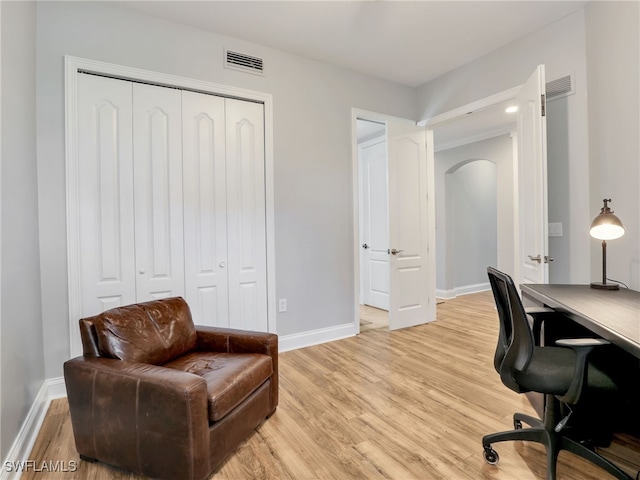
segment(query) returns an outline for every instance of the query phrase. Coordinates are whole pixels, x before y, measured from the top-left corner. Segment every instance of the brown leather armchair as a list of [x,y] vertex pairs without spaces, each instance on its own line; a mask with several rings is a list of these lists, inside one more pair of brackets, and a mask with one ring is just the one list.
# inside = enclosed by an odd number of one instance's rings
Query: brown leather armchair
[[278,401],[278,346],[277,335],[220,328],[194,326],[188,305],[182,298],[176,297],[116,308],[79,321],[84,355],[64,362],[64,374],[76,447],[82,459],[90,461],[98,460],[153,478],[180,479],[204,479],[213,472],[265,419],[275,412]]

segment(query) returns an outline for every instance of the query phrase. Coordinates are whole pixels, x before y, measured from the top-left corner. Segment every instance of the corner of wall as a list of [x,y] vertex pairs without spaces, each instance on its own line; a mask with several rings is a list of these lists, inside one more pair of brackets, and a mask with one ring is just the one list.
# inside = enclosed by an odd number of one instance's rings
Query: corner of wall
[[24,463],[28,460],[41,428],[52,400],[58,398],[66,397],[66,391],[63,377],[56,378],[45,380],[40,388],[12,445],[3,461],[0,473],[0,480],[6,480],[19,478],[24,468]]

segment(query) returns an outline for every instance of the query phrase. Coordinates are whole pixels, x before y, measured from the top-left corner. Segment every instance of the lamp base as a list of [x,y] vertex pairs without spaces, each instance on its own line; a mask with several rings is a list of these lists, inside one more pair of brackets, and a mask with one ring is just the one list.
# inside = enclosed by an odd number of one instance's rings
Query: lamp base
[[591,288],[609,290],[617,290],[619,289],[619,285],[614,283],[609,284],[609,283],[604,284],[599,282],[594,282],[590,284]]

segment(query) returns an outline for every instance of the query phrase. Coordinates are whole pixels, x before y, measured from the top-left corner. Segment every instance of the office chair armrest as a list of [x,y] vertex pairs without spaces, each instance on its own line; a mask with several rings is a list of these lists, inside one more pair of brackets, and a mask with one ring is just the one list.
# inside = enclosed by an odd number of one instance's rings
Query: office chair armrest
[[573,348],[586,347],[592,347],[606,345],[610,344],[610,342],[604,339],[598,338],[577,338],[575,339],[562,339],[556,340],[555,344],[558,346]]
[[557,313],[553,308],[547,307],[525,307],[525,312],[528,314],[533,315],[549,313]]
[[580,397],[586,380],[587,370],[587,360],[588,356],[594,348],[610,344],[607,340],[596,338],[580,338],[578,339],[560,339],[555,342],[557,346],[570,348],[574,350],[576,354],[576,368],[571,385],[565,394],[558,398],[563,402],[570,404],[576,404]]
[[541,346],[541,331],[543,322],[547,319],[556,316],[562,316],[562,314],[549,307],[526,307],[525,312],[533,321],[532,326],[532,330],[534,337],[534,342],[536,346]]

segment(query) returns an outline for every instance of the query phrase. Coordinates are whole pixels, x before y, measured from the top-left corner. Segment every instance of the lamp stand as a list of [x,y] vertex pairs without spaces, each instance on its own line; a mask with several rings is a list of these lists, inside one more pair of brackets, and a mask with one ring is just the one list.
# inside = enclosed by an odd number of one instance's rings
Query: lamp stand
[[612,290],[618,290],[620,285],[616,284],[607,284],[606,281],[607,280],[606,275],[606,242],[604,239],[602,242],[602,283],[596,282],[591,283],[591,288],[599,289]]

